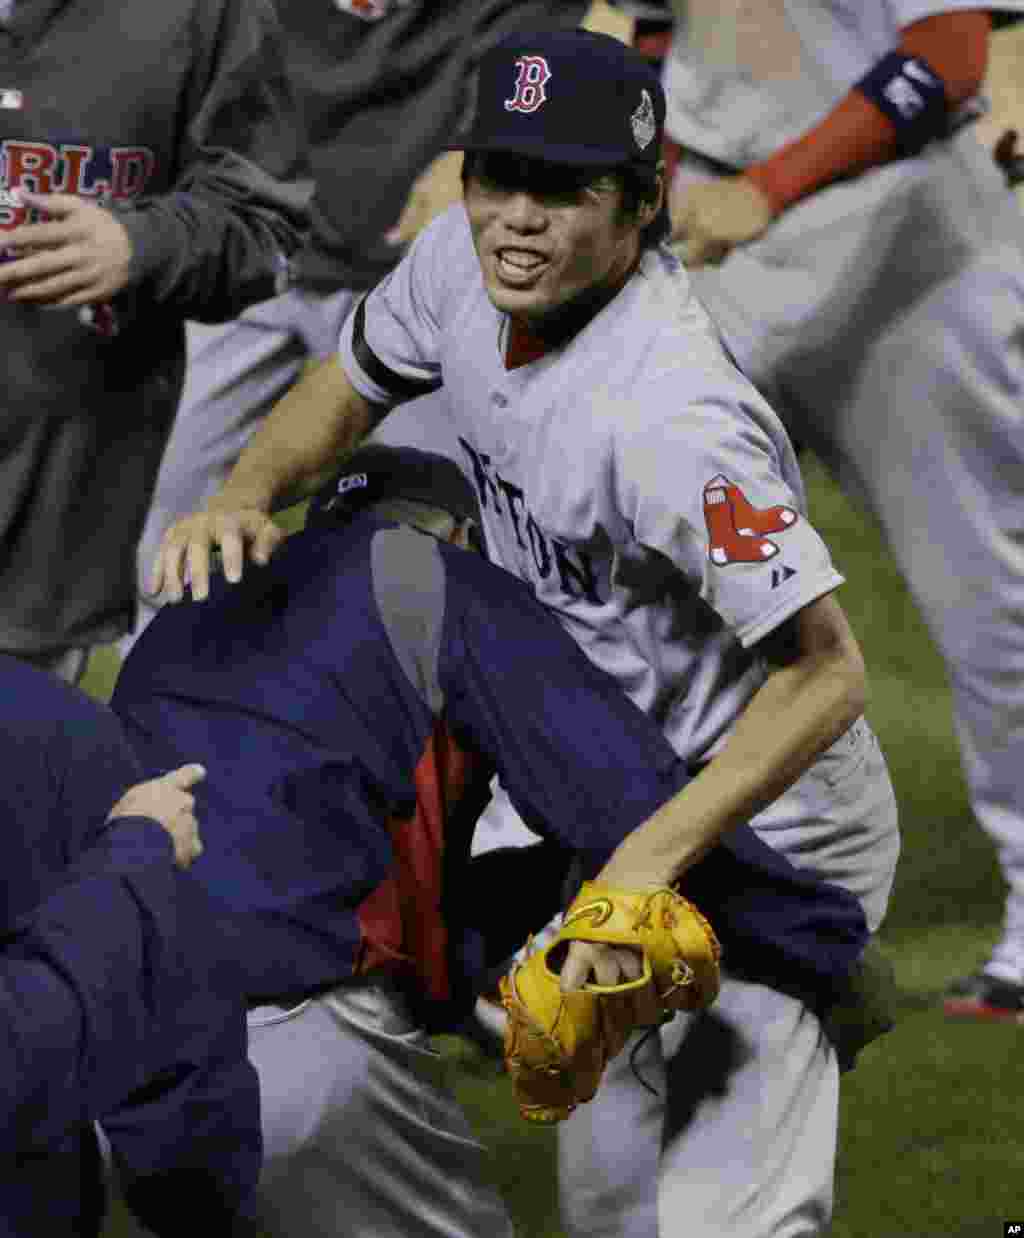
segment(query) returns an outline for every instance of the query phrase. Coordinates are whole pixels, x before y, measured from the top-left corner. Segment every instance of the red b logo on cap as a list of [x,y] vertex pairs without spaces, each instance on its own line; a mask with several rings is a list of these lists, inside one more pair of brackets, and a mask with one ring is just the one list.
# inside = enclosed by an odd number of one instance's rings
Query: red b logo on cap
[[515,61],[518,71],[514,96],[504,101],[505,110],[525,113],[531,113],[537,110],[547,99],[545,87],[552,75],[546,59],[540,56],[522,56]]

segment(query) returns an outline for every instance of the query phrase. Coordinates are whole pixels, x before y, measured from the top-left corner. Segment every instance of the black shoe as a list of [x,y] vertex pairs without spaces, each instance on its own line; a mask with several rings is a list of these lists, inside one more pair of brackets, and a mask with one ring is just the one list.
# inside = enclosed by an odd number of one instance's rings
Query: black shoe
[[1014,1022],[1024,1025],[1024,983],[1008,982],[982,972],[958,980],[951,985],[944,1003],[944,1014],[950,1018],[966,1018],[988,1021],[1003,1021]]

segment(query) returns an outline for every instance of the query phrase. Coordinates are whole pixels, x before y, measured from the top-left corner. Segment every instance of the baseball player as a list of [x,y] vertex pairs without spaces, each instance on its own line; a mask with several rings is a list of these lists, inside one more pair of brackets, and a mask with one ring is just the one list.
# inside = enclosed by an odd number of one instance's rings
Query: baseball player
[[125,1197],[152,1234],[179,1235],[200,1213],[213,1228],[225,1227],[254,1186],[260,1165],[258,1084],[246,1057],[243,990],[224,933],[224,921],[199,885],[183,872],[200,849],[190,789],[203,772],[191,765],[145,783],[115,715],[41,671],[0,656],[0,760],[5,837],[0,940],[0,1032],[4,1061],[0,1098],[0,1232],[7,1238],[87,1238],[100,1232],[106,1202],[93,1121],[102,1120],[118,1161]]
[[[1024,224],[1003,174],[970,130],[981,109],[990,25],[989,10],[970,4],[872,0],[842,5],[801,0],[748,2],[676,4],[679,21],[665,69],[669,136],[683,149],[673,191],[673,216],[694,286],[744,371],[773,403],[796,438],[812,446],[850,495],[874,512],[949,669],[958,735],[974,814],[996,844],[1008,889],[1003,933],[980,972],[954,983],[945,1010],[953,1016],[1019,1020],[1024,1010],[1024,796],[1019,771],[1023,756],[1024,630],[1020,613],[1018,530],[1022,444],[1014,426],[1021,406],[1024,353],[1018,325],[1024,310]],[[1021,3],[1006,3],[1002,18],[1023,12]]]
[[179,396],[184,366],[184,318],[223,320],[271,294],[305,227],[310,189],[270,0],[180,0],[128,7],[106,0],[16,0],[0,31],[0,338],[7,363],[0,412],[0,649],[77,678],[91,645],[115,639],[132,625],[135,606],[135,549]]
[[[361,302],[343,330],[341,354],[298,386],[259,430],[218,496],[166,534],[156,577],[177,598],[187,558],[194,597],[206,595],[210,546],[220,546],[228,579],[239,579],[246,556],[263,563],[273,549],[272,503],[364,435],[398,400],[442,384],[478,494],[489,555],[529,582],[595,664],[612,674],[699,773],[681,795],[684,812],[673,843],[699,851],[748,819],[770,847],[799,866],[858,895],[872,931],[883,916],[898,848],[894,796],[878,746],[862,718],[865,670],[833,592],[842,581],[808,519],[794,451],[775,415],[727,357],[679,262],[660,244],[663,191],[658,151],[665,106],[660,84],[639,55],[611,39],[576,31],[512,36],[482,59],[476,118],[466,139],[465,206],[453,208],[423,232],[396,270]],[[645,1067],[659,1096],[646,1092],[620,1056],[598,1095],[562,1128],[563,1210],[572,1233],[732,1235],[823,1232],[830,1214],[837,1114],[837,1063],[820,1022],[780,972],[769,984],[730,972],[712,1015],[680,1017],[647,1042]]]
[[[556,910],[568,852],[585,871],[624,886],[662,885],[686,871],[683,889],[710,917],[734,966],[767,976],[780,971],[826,998],[867,939],[867,921],[856,897],[796,870],[745,826],[700,861],[674,793],[688,782],[687,767],[650,721],[589,660],[519,580],[477,557],[385,520],[417,521],[444,538],[477,514],[473,493],[453,462],[425,453],[374,446],[361,449],[316,503],[309,527],[236,588],[217,579],[205,604],[164,609],[123,668],[112,702],[148,766],[157,769],[186,749],[204,761],[210,773],[199,793],[206,847],[194,874],[239,913],[256,1010],[251,1020],[251,1055],[260,1072],[267,1158],[256,1219],[273,1234],[336,1234],[340,1215],[349,1234],[492,1233],[508,1230],[500,1204],[479,1182],[479,1151],[460,1113],[443,1094],[421,1028],[450,1027],[471,1002],[488,966],[502,960]],[[471,834],[495,770],[524,819],[547,840],[541,847],[469,860]],[[608,961],[584,952],[565,966],[580,977]]]
[[[408,216],[402,213],[417,177],[440,151],[464,113],[473,67],[481,52],[516,24],[578,24],[590,8],[586,0],[331,0],[286,4],[277,5],[286,38],[289,76],[301,106],[316,185],[311,234],[292,264],[289,289],[250,308],[235,322],[220,327],[190,326],[185,389],[138,550],[140,610],[134,636],[121,644],[124,653],[155,611],[156,601],[148,592],[149,571],[163,532],[175,520],[199,507],[222,483],[257,424],[294,383],[309,360],[324,360],[336,351],[341,325],[359,294],[376,284],[398,261],[424,210],[438,211],[460,195],[457,175],[440,178],[428,200],[419,194]],[[399,440],[427,446],[410,417]],[[423,415],[429,425],[438,412]]]

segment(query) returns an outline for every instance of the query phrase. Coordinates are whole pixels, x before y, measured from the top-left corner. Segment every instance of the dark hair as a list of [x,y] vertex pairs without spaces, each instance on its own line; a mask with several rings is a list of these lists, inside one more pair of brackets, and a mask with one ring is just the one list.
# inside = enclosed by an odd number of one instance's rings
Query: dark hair
[[[656,203],[658,198],[658,170],[664,175],[664,165],[660,163],[658,169],[628,165],[613,170],[611,174],[617,178],[622,187],[623,197],[619,218],[636,218],[643,205]],[[651,221],[641,229],[640,240],[642,249],[650,248],[659,244],[669,236],[670,222],[667,207],[667,184],[664,192],[666,196],[660,209]]]
[[[662,163],[657,169],[629,164],[610,167],[601,166],[564,169],[567,173],[578,174],[579,183],[585,184],[606,176],[615,180],[623,192],[617,219],[618,223],[636,219],[642,206],[657,201],[658,191],[658,171],[664,171]],[[666,239],[671,230],[666,201],[653,220],[641,229],[640,240],[642,249],[652,248]],[[465,151],[461,174],[463,188],[476,172],[487,151]],[[541,161],[529,160],[534,164]]]

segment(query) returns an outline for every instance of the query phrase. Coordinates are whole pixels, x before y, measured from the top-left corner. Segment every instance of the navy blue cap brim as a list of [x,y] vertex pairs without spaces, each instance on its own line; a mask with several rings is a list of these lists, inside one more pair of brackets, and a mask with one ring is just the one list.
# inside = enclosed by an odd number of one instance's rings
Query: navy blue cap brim
[[635,163],[650,163],[650,159],[644,159],[625,157],[621,148],[612,149],[584,146],[577,144],[563,146],[538,138],[533,140],[522,137],[496,137],[492,139],[476,140],[471,135],[462,141],[457,141],[446,145],[445,150],[480,153],[503,153],[514,154],[559,166],[586,167],[615,167]]

